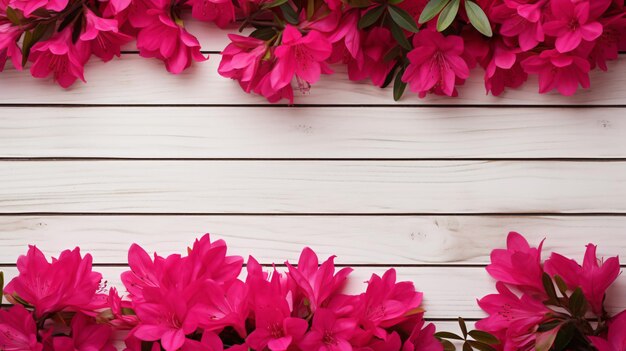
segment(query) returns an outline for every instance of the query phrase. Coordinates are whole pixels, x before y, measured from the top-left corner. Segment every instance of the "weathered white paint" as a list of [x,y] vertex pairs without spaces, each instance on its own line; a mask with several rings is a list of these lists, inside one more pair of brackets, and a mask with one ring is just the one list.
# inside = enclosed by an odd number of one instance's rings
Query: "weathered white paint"
[[0,117],[0,157],[116,157],[139,158],[447,158],[626,158],[626,122],[623,108],[592,109],[588,108],[406,108],[291,108],[219,107],[141,107],[35,108],[3,108]]

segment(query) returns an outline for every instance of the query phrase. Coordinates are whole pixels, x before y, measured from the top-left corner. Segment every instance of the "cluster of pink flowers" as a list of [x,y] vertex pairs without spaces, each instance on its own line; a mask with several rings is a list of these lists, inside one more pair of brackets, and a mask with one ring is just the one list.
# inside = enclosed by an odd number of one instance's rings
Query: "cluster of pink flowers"
[[471,69],[480,66],[484,69],[485,89],[493,95],[499,95],[508,87],[517,88],[532,75],[538,75],[540,94],[555,90],[565,95],[573,95],[579,87],[589,88],[589,71],[595,68],[607,70],[607,61],[618,58],[618,50],[626,50],[626,9],[622,0],[120,0],[0,0],[0,71],[9,59],[18,70],[31,61],[30,73],[37,78],[52,76],[62,87],[68,87],[78,79],[84,80],[84,65],[93,54],[105,62],[120,54],[120,47],[135,38],[140,56],[162,59],[169,72],[180,73],[194,62],[208,59],[201,53],[199,40],[185,29],[183,17],[212,22],[223,28],[239,21],[241,29],[255,27],[250,36],[230,34],[231,43],[223,51],[218,73],[223,76],[237,80],[244,91],[262,95],[272,102],[287,100],[293,104],[294,90],[305,92],[325,74],[332,74],[332,64],[346,64],[349,79],[357,81],[368,79],[376,86],[385,87],[393,82],[395,99],[399,99],[407,86],[421,97],[430,94],[457,96],[457,87],[469,77]]
[[268,271],[250,256],[243,275],[243,258],[236,256],[228,256],[226,244],[220,240],[212,242],[207,234],[194,243],[186,256],[175,254],[165,257],[155,254],[152,259],[139,245],[132,245],[128,254],[130,270],[123,273],[121,279],[128,292],[127,298],[121,298],[115,288],[110,288],[107,295],[101,285],[102,275],[92,271],[90,255],[81,256],[79,249],[65,251],[50,263],[34,245],[17,263],[19,273],[4,289],[4,295],[14,305],[0,312],[0,351],[114,351],[111,340],[113,330],[127,330],[125,341],[127,351],[221,351],[225,349],[236,351],[443,351],[443,346],[435,335],[435,325],[425,323],[421,307],[422,293],[416,291],[412,282],[396,282],[396,270],[390,269],[381,276],[374,274],[367,283],[366,292],[356,295],[346,294],[343,289],[352,268],[344,268],[336,271],[332,257],[320,264],[316,255],[311,249],[304,249],[296,266],[286,263],[285,273],[280,273],[274,268]]
[[603,308],[607,290],[620,274],[620,266],[618,257],[612,257],[605,260],[596,258],[596,246],[589,243],[582,264],[554,252],[543,263],[541,259],[542,242],[538,247],[533,247],[519,234],[513,232],[508,235],[507,248],[494,250],[491,255],[491,264],[486,268],[490,275],[498,281],[496,285],[498,293],[486,296],[479,300],[479,306],[490,315],[476,324],[477,328],[491,333],[500,339],[499,350],[581,350],[620,351],[626,350],[626,310],[612,316]]
[[78,248],[71,251],[63,251],[58,258],[48,262],[40,250],[31,245],[26,255],[19,258],[16,265],[20,273],[4,287],[4,296],[14,305],[0,312],[0,350],[11,351],[73,351],[77,350],[104,351],[115,351],[112,342],[113,327],[108,324],[98,323],[99,311],[106,309],[109,304],[109,297],[101,292],[102,275],[91,270],[92,257],[88,254],[82,257]]

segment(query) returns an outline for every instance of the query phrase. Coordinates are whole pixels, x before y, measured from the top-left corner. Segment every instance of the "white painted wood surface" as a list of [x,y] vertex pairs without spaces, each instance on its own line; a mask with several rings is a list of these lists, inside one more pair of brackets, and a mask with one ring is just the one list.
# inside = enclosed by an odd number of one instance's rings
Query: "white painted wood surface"
[[[66,91],[49,83],[9,69],[0,75],[0,262],[8,277],[15,274],[14,262],[30,242],[39,246],[48,256],[77,245],[89,252],[111,285],[118,285],[128,246],[134,242],[165,254],[183,250],[192,240],[206,232],[226,240],[235,254],[256,256],[263,263],[295,261],[303,246],[312,246],[323,258],[336,253],[339,265],[358,265],[351,288],[358,289],[369,275],[397,264],[400,278],[411,280],[426,294],[427,317],[446,330],[458,330],[453,321],[459,314],[472,320],[483,317],[474,300],[496,289],[484,270],[491,249],[504,246],[508,230],[523,232],[534,244],[546,237],[544,258],[553,250],[579,259],[590,240],[599,245],[599,255],[626,255],[626,56],[610,65],[610,73],[592,72],[592,89],[568,98],[552,94],[538,96],[535,80],[498,98],[485,95],[479,70],[460,90],[461,98],[430,97],[422,100],[410,95],[395,104],[388,90],[348,81],[341,67],[335,76],[323,77],[309,95],[296,97],[297,108],[267,106],[262,98],[243,93],[235,82],[217,76],[218,54],[177,77],[167,74],[159,61],[142,59],[128,46],[122,58],[105,65],[94,61],[86,70],[87,85],[79,84]],[[204,51],[219,52],[227,42],[226,36],[210,26],[190,24],[190,32],[199,34]],[[626,308],[626,276],[621,275],[607,302],[612,311]]]

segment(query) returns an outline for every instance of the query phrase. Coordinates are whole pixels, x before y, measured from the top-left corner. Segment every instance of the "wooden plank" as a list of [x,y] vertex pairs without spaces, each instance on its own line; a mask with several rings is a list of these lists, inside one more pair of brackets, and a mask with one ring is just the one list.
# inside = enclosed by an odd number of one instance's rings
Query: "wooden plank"
[[[495,293],[495,284],[483,268],[433,267],[402,267],[397,269],[399,281],[413,281],[417,290],[424,293],[424,307],[429,318],[455,318],[459,316],[466,318],[481,318],[485,314],[476,306],[476,299],[491,293]],[[365,290],[365,282],[374,273],[381,275],[388,268],[380,267],[356,267],[350,278],[346,291],[352,293],[358,293]],[[626,275],[619,275],[617,282],[609,289],[606,302],[607,310],[612,313],[626,309],[626,295],[619,293],[626,289]],[[96,270],[102,273],[107,285],[118,287],[121,292],[125,290],[119,278],[120,273],[128,269],[125,267],[97,267]],[[6,281],[16,275],[16,267],[7,267],[2,269],[5,273]]]
[[[128,104],[179,105],[183,104],[232,105],[267,104],[263,97],[245,94],[237,83],[216,74],[220,58],[218,54],[212,55],[209,61],[198,64],[177,76],[166,73],[162,63],[155,59],[144,59],[135,54],[128,54],[106,64],[92,59],[84,71],[88,84],[78,83],[66,90],[54,85],[51,81],[30,78],[28,72],[18,72],[9,67],[2,74],[3,83],[0,87],[1,104]],[[390,88],[383,91],[367,82],[356,83],[348,80],[344,66],[340,65],[333,68],[338,74],[323,77],[312,89],[310,94],[296,97],[296,103],[320,105],[329,104],[370,105],[374,104],[395,105],[452,105],[459,104],[474,105],[478,104],[517,105],[626,105],[626,95],[621,93],[626,82],[626,59],[610,63],[608,74],[597,70],[591,73],[592,89],[580,92],[573,97],[564,97],[554,93],[543,95],[538,94],[537,82],[533,76],[521,89],[511,90],[499,97],[485,96],[483,73],[476,69],[464,86],[459,88],[460,98],[431,96],[423,100],[410,93],[398,103],[393,102]]]
[[180,252],[205,232],[211,232],[213,240],[225,239],[231,253],[245,257],[252,255],[263,263],[281,263],[286,260],[297,261],[302,247],[311,246],[322,258],[337,254],[336,263],[341,264],[384,264],[395,265],[418,264],[488,264],[491,249],[505,246],[507,232],[513,230],[523,233],[535,246],[544,238],[544,259],[553,251],[575,258],[581,258],[586,244],[591,240],[598,245],[598,256],[623,256],[626,252],[626,236],[622,233],[626,225],[626,217],[606,216],[589,217],[581,216],[314,216],[0,216],[0,260],[0,264],[14,264],[19,256],[27,251],[27,244],[36,244],[47,256],[55,256],[64,249],[80,246],[84,251],[93,252],[94,262],[102,264],[120,264],[126,262],[128,246],[137,242],[148,250],[166,254]]
[[64,161],[4,161],[0,165],[0,213],[76,212],[81,213],[239,213],[411,213],[569,213],[626,213],[626,162],[579,162],[443,161],[139,161],[92,161],[86,162]]
[[625,109],[617,108],[596,109],[578,108],[545,109],[529,108],[510,109],[500,108],[470,108],[461,110],[453,108],[355,108],[307,108],[291,109],[278,107],[263,109],[247,107],[191,107],[187,108],[151,107],[122,108],[118,107],[55,108],[5,107],[0,115],[0,157],[84,157],[169,158],[425,158],[626,158],[626,122],[623,117]]

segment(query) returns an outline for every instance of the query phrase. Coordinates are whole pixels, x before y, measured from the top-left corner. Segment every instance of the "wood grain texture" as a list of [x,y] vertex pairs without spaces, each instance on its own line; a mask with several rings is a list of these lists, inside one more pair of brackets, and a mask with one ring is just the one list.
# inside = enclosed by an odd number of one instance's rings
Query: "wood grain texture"
[[[422,267],[412,268],[402,267],[396,269],[398,281],[412,281],[415,285],[416,289],[424,293],[423,305],[429,318],[456,318],[460,316],[467,318],[480,318],[485,315],[476,305],[476,299],[491,293],[495,293],[495,284],[482,267],[460,268],[455,267],[443,268]],[[349,281],[345,288],[348,293],[359,293],[364,291],[366,286],[364,282],[368,280],[373,272],[380,275],[389,268],[379,267],[356,267],[354,271],[350,276]],[[605,305],[608,311],[612,313],[626,308],[626,295],[618,293],[626,290],[626,275],[620,275],[617,280],[607,292],[607,299]],[[103,274],[103,279],[107,281],[107,286],[115,286],[121,291],[125,291],[119,277],[122,272],[129,268],[123,267],[97,267],[96,270]],[[7,280],[16,275],[16,268],[12,267],[2,268]]]
[[133,158],[347,158],[359,159],[374,158],[626,158],[626,121],[622,118],[626,109],[616,108],[597,109],[579,108],[546,109],[469,108],[465,109],[445,108],[303,108],[293,109],[276,107],[263,109],[251,107],[190,107],[186,108],[160,107],[15,108],[5,107],[0,115],[0,157],[110,157]]
[[515,230],[525,235],[532,244],[536,245],[544,239],[544,259],[553,251],[581,260],[586,244],[591,241],[598,245],[598,256],[626,256],[626,217],[602,216],[595,217],[567,216],[300,216],[0,216],[0,264],[14,264],[19,256],[27,251],[27,244],[36,244],[47,256],[55,256],[65,249],[78,246],[85,252],[91,252],[97,264],[121,264],[127,262],[127,251],[131,243],[138,243],[151,252],[155,251],[164,255],[178,252],[204,233],[210,232],[213,240],[222,239],[226,241],[231,253],[245,257],[252,255],[263,263],[281,263],[286,260],[297,261],[302,247],[311,246],[322,258],[337,254],[336,263],[341,264],[373,264],[402,265],[412,264],[483,265],[489,263],[489,254],[493,248],[505,246],[507,230]]
[[[87,66],[85,72],[87,84],[78,83],[66,90],[59,87],[50,81],[31,78],[27,72],[18,72],[11,68],[2,73],[3,83],[0,88],[3,104],[127,104],[131,105],[142,104],[162,105],[201,104],[237,105],[266,104],[266,100],[258,96],[245,94],[236,82],[223,78],[217,74],[220,55],[212,55],[209,61],[194,65],[183,73],[177,76],[167,73],[159,60],[142,58],[135,54],[127,54],[106,64],[93,60]],[[554,93],[539,95],[536,78],[532,76],[522,88],[509,91],[499,97],[485,95],[483,75],[480,70],[473,71],[471,77],[459,90],[459,98],[432,96],[422,99],[410,93],[397,104],[392,100],[391,89],[382,90],[366,82],[352,82],[348,80],[344,66],[333,67],[337,74],[322,77],[309,94],[296,97],[296,104],[326,105],[331,104],[371,105],[375,104],[394,105],[453,105],[457,104],[478,105],[626,105],[626,95],[622,93],[626,80],[626,60],[619,60],[609,64],[609,73],[595,70],[591,73],[592,89],[578,92],[574,97],[565,97]]]
[[25,161],[0,162],[0,213],[42,212],[163,213],[389,213],[572,213],[626,213],[626,162],[595,162],[427,161],[184,161],[95,161],[83,162]]

